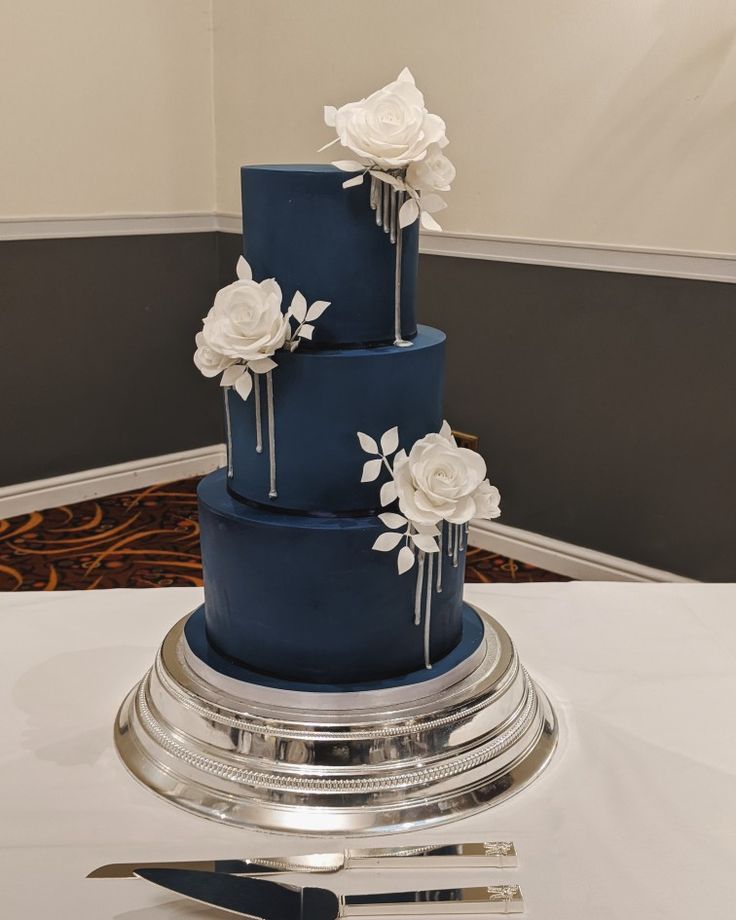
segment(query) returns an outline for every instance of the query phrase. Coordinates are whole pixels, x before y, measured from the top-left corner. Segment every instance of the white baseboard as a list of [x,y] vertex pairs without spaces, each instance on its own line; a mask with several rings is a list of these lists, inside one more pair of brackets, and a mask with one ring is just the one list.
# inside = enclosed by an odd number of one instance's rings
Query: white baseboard
[[50,508],[176,480],[205,474],[224,465],[226,453],[223,443],[210,446],[98,468],[41,480],[0,487],[0,519],[21,515]]
[[[693,279],[736,283],[736,253],[727,253],[605,245],[581,241],[546,240],[446,232],[436,233],[421,232],[420,251],[425,254],[464,258]],[[202,211],[189,212],[18,217],[0,217],[0,240],[208,232],[242,233],[242,222],[239,213]]]
[[486,521],[475,521],[471,523],[468,544],[578,580],[653,582],[691,582],[695,580],[593,550],[513,527]]

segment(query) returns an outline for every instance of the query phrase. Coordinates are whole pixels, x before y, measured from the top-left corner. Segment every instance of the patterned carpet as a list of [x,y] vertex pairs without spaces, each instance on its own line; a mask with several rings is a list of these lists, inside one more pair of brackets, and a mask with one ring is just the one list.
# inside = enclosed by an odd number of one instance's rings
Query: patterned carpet
[[[0,521],[0,590],[79,590],[122,587],[137,588],[202,585],[202,579],[196,497],[197,479],[188,479]],[[564,577],[475,548],[469,548],[465,580],[470,582],[567,581]]]

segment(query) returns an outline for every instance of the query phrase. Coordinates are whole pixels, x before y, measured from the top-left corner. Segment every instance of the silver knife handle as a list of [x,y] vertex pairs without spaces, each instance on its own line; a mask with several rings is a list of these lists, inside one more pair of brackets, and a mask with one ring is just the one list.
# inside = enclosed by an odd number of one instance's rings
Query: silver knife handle
[[497,885],[492,886],[417,892],[415,901],[389,900],[369,903],[363,902],[354,896],[340,896],[339,918],[397,916],[431,916],[435,914],[443,916],[506,914],[522,913],[524,909],[524,901],[519,885]]
[[515,846],[512,841],[491,841],[449,844],[442,844],[420,847],[387,848],[383,850],[346,850],[345,868],[400,868],[405,869],[410,867],[425,868],[512,868],[518,867],[518,858]]

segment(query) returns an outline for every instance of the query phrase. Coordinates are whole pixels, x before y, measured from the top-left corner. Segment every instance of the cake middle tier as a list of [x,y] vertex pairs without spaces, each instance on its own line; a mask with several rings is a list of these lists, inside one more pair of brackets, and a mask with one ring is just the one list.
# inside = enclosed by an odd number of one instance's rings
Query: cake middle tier
[[364,462],[370,458],[360,446],[356,432],[361,431],[380,441],[381,434],[398,425],[400,446],[408,451],[416,440],[441,429],[445,335],[434,328],[422,326],[411,348],[388,346],[368,349],[280,352],[276,356],[277,368],[272,371],[273,394],[273,474],[276,496],[270,498],[272,471],[267,385],[263,377],[255,379],[255,392],[244,402],[235,391],[228,392],[230,463],[229,490],[247,500],[289,510],[328,514],[379,510],[379,490],[386,477],[367,483],[360,482]]

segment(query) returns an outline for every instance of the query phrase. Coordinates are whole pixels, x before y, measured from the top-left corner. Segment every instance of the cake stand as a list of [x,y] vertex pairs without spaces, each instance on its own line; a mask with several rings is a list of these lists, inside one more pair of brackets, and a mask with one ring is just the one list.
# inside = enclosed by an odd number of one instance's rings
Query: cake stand
[[483,636],[473,654],[417,683],[339,693],[266,686],[227,674],[194,652],[185,616],[166,636],[151,669],[125,699],[116,719],[115,740],[121,758],[132,775],[150,789],[181,808],[218,822],[284,833],[357,835],[409,831],[458,819],[508,798],[536,779],[554,754],[558,726],[549,700],[524,669],[508,633],[490,615],[475,609]]

